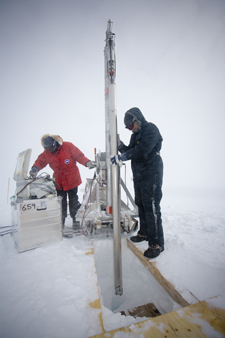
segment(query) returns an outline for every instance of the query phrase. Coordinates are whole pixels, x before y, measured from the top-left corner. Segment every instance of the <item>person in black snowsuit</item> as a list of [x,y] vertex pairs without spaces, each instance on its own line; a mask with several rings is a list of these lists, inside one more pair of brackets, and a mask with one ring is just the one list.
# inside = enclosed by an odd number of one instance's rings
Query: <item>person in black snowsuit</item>
[[144,252],[144,256],[151,258],[157,257],[164,249],[164,239],[161,215],[160,203],[162,196],[163,168],[163,162],[160,153],[163,139],[157,127],[152,122],[147,122],[139,108],[134,107],[128,110],[125,114],[124,121],[125,127],[133,132],[128,147],[121,141],[119,142],[118,149],[122,154],[111,157],[111,163],[122,165],[123,161],[131,160],[131,164],[133,175],[135,198],[135,202],[138,207],[140,224],[140,229],[136,236],[131,237],[130,240],[134,242],[139,242],[147,240],[149,244],[149,248]]

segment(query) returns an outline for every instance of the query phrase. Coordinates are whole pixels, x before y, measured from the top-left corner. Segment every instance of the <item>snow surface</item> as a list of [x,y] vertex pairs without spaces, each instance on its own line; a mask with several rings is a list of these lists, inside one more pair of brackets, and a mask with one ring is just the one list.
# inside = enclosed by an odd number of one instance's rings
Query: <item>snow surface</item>
[[[106,330],[110,330],[129,325],[145,319],[122,316],[119,312],[140,305],[153,302],[161,313],[169,312],[180,308],[165,292],[124,243],[127,237],[131,235],[122,234],[123,297],[114,296],[113,275],[113,254],[112,231],[103,229],[91,239],[84,236],[75,236],[71,239],[65,239],[61,242],[49,245],[22,253],[17,253],[11,235],[0,236],[0,259],[1,263],[0,290],[1,305],[0,310],[0,337],[5,338],[24,337],[40,338],[75,337],[79,338],[88,337],[101,332],[98,317],[99,311],[88,305],[99,297],[96,286],[98,277],[104,325]],[[217,190],[197,189],[172,189],[166,188],[162,203],[163,224],[165,236],[165,251],[154,260],[162,273],[177,289],[188,302],[190,293],[200,300],[206,300],[217,295],[225,295],[225,192]],[[10,205],[2,199],[0,205],[1,218],[0,227],[9,226],[11,222],[11,214]],[[96,276],[93,255],[85,255],[94,247],[97,274]],[[143,242],[138,245],[147,249],[147,242]],[[65,224],[70,226],[71,220],[68,216]]]

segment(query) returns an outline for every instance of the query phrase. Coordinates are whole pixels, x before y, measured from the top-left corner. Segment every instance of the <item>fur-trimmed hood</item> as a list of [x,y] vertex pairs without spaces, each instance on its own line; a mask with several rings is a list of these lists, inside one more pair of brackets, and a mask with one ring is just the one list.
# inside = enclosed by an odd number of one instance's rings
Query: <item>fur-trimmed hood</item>
[[51,137],[61,145],[63,144],[63,139],[58,135],[54,135],[46,134],[42,136],[41,140],[41,144],[44,149],[44,140],[45,138],[50,136]]

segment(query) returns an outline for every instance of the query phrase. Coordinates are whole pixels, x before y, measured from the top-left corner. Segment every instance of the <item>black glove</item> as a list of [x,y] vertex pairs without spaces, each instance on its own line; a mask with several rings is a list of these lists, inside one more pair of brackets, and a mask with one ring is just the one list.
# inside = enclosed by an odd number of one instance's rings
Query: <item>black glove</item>
[[121,155],[110,156],[111,163],[117,165],[119,165],[121,167],[123,163],[123,161],[127,161],[128,160],[126,154],[127,153],[124,153]]
[[37,174],[39,170],[40,169],[36,166],[33,166],[30,171],[29,174],[31,178],[36,178]]
[[85,166],[89,168],[90,169],[92,169],[96,167],[96,162],[91,161],[87,161],[89,162],[86,162]]

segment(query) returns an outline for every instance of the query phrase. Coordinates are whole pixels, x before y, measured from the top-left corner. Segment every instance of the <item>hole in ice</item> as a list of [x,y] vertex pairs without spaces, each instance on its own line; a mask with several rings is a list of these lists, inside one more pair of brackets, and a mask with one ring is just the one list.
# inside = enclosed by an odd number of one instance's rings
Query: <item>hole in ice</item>
[[172,299],[146,268],[142,264],[130,249],[126,246],[126,238],[122,238],[122,270],[123,296],[115,295],[114,291],[114,287],[113,238],[105,238],[107,239],[94,241],[94,248],[96,267],[99,286],[102,300],[104,306],[115,313],[128,310],[136,307],[150,303],[154,304],[161,314],[167,313],[182,308],[177,304]]

